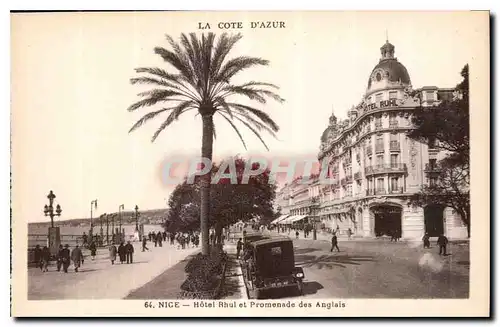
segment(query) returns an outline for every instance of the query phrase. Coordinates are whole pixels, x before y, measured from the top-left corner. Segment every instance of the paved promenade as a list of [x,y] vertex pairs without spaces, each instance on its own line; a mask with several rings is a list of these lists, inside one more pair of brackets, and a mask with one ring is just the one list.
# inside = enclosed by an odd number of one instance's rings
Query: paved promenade
[[29,268],[28,275],[28,300],[66,299],[120,299],[125,297],[132,291],[144,285],[159,275],[163,272],[199,249],[200,248],[190,248],[182,250],[164,243],[163,247],[154,247],[153,243],[148,243],[149,251],[141,252],[142,248],[140,243],[134,243],[134,264],[124,264],[116,263],[112,266],[108,256],[108,249],[99,249],[95,261],[92,261],[88,251],[84,251],[85,259],[84,265],[80,268],[78,273],[73,272],[75,266],[71,265],[68,273],[57,272],[55,262],[51,262],[48,272],[43,273],[38,268]]

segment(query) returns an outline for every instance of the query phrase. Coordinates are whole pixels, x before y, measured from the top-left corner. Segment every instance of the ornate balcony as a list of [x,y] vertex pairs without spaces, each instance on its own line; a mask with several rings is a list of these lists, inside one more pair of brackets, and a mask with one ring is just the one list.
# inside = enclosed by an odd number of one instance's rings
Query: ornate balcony
[[428,163],[424,165],[426,166],[425,167],[424,172],[428,174],[440,174],[441,172],[441,168],[437,165],[432,165]]
[[397,128],[398,126],[398,122],[396,121],[389,121],[389,127],[392,128]]
[[375,148],[375,152],[378,153],[384,153],[384,144],[376,144]]
[[354,179],[357,180],[361,180],[362,178],[361,172],[357,172],[355,173],[354,174]]
[[376,121],[375,126],[375,130],[381,130],[382,128],[382,122],[378,122],[378,124]]
[[366,195],[368,196],[377,195],[396,194],[400,194],[404,193],[404,189],[403,187],[399,187],[397,188],[388,190],[384,188],[368,189],[366,191]]
[[391,173],[406,173],[407,169],[406,164],[400,163],[391,163],[389,164],[385,164],[375,165],[369,166],[365,168],[365,176],[368,176],[376,174]]
[[352,183],[353,179],[352,174],[349,173],[346,177],[345,180],[346,178],[346,183]]
[[400,146],[400,145],[399,141],[393,140],[391,140],[390,143],[390,151],[395,152],[399,152],[401,151]]
[[367,146],[365,150],[367,156],[368,156],[372,155],[373,151],[372,153],[372,148],[371,146]]

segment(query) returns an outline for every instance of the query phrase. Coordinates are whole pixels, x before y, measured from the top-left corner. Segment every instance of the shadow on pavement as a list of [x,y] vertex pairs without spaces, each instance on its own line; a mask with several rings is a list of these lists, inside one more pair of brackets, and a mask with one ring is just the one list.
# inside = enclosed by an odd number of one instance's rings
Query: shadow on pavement
[[317,256],[311,255],[298,255],[295,257],[296,265],[304,267],[313,267],[319,269],[327,268],[331,269],[337,266],[337,267],[346,268],[346,265],[359,265],[365,262],[374,262],[374,256],[360,256],[338,255],[321,255]]
[[296,255],[309,253],[319,251],[319,249],[315,248],[298,248],[294,249],[294,254]]
[[294,298],[317,293],[319,289],[320,290],[324,288],[321,284],[315,281],[310,282],[304,282],[303,287],[303,293],[304,294],[300,295],[297,288],[288,288],[269,290],[264,293],[263,294],[261,299],[274,299],[283,298],[294,297]]

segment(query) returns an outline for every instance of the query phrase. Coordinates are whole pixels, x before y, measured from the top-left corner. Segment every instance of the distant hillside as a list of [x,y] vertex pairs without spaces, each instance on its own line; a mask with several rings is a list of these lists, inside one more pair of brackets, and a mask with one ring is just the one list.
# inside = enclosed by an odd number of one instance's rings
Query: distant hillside
[[[153,209],[151,210],[139,211],[139,224],[161,224],[166,218],[168,214],[168,209]],[[90,225],[90,217],[88,218],[78,218],[63,220],[55,220],[60,227],[62,225],[71,226]],[[124,211],[121,213],[122,217],[122,224],[135,224],[135,211]],[[31,225],[36,226],[50,226],[50,221],[45,222],[28,223]],[[119,221],[119,213],[117,212],[108,214],[110,220],[112,215],[113,217],[114,215],[115,223]],[[93,217],[94,225],[100,224],[100,220],[101,215],[97,215],[99,216]],[[103,222],[105,225],[105,216]]]

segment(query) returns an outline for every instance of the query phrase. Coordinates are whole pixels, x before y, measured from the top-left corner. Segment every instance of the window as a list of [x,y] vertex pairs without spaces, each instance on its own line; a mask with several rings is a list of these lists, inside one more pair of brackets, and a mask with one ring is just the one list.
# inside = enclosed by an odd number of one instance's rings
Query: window
[[389,99],[396,99],[397,97],[397,91],[393,91],[389,92]]
[[391,167],[397,167],[398,163],[398,154],[391,154]]
[[437,160],[435,159],[429,159],[429,167],[432,168],[436,168],[437,164]]
[[382,100],[382,93],[380,93],[376,95],[376,103],[380,103]]
[[384,189],[384,179],[382,178],[378,178],[377,181],[376,188],[377,190],[381,190]]
[[429,185],[432,187],[437,185],[437,178],[435,177],[430,177],[429,180]]
[[383,155],[377,155],[377,165],[381,166],[382,164],[383,166],[383,159],[384,159]]
[[434,149],[435,147],[436,142],[435,139],[431,138],[433,139],[429,139],[428,144],[428,148],[430,149]]
[[391,177],[391,191],[397,191],[398,189],[398,179],[397,177],[393,177],[392,179]]
[[375,120],[375,125],[376,127],[380,127],[382,126],[382,122],[381,117],[376,117]]
[[435,100],[435,93],[432,91],[427,91],[426,94],[426,99],[429,100]]

